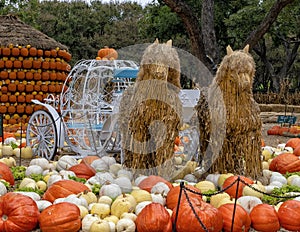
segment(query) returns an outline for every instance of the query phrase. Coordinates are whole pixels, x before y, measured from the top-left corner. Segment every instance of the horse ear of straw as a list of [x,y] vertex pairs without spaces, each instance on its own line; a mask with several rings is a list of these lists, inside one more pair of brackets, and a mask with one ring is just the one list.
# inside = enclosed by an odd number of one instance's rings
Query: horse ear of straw
[[167,46],[172,47],[172,40],[168,40],[166,43]]
[[249,53],[249,44],[247,44],[244,48],[243,50],[245,53]]
[[228,55],[232,54],[233,52],[233,51],[230,45],[229,44],[226,48],[227,54]]
[[156,40],[155,39],[154,44],[159,44],[159,41],[157,37]]

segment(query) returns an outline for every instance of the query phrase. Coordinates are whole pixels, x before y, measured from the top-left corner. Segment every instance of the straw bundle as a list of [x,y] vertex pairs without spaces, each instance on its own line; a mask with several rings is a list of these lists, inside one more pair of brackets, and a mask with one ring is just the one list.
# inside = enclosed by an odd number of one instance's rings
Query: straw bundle
[[181,125],[182,105],[178,95],[180,84],[180,65],[178,55],[175,49],[173,49],[170,40],[165,44],[159,44],[157,40],[147,48],[142,58],[140,70],[135,85],[124,92],[120,103],[119,126],[122,138],[122,149],[124,157],[124,166],[133,170],[134,174],[150,174],[159,175],[167,179],[171,179],[173,165],[174,143],[176,137],[179,133],[179,129]]
[[261,162],[260,158],[261,144],[261,132],[262,124],[259,115],[260,111],[258,105],[254,100],[252,91],[253,79],[255,72],[255,63],[248,51],[250,46],[246,46],[243,50],[233,51],[228,45],[226,55],[221,63],[214,80],[207,92],[203,94],[196,107],[198,114],[200,134],[200,156],[202,160],[203,169],[208,172],[231,173],[248,176],[255,178],[261,176]]

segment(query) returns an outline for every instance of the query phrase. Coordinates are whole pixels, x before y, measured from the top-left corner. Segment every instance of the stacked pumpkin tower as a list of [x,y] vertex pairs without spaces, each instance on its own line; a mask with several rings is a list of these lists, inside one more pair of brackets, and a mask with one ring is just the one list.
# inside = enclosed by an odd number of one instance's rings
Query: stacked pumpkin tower
[[[26,25],[14,16],[9,15],[5,16],[1,16],[1,26],[6,29],[6,33],[4,37],[0,28],[0,94],[0,112],[3,116],[3,124],[9,128],[17,128],[22,124],[25,126],[33,112],[43,107],[35,104],[30,100],[35,99],[43,102],[46,97],[50,94],[57,95],[61,93],[64,82],[70,70],[70,66],[68,63],[71,59],[71,54],[68,52],[66,47],[57,42],[38,31]],[[23,34],[28,33],[28,35]]]

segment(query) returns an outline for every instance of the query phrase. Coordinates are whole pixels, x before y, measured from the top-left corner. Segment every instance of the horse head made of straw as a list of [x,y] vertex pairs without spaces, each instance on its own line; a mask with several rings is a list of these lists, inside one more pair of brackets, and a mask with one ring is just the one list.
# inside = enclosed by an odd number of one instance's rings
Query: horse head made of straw
[[227,55],[223,59],[221,64],[217,72],[216,79],[215,81],[220,85],[223,82],[230,82],[230,87],[240,91],[245,91],[249,93],[252,92],[253,80],[255,72],[255,63],[253,58],[249,52],[249,45],[245,45],[244,49],[240,50],[233,51],[229,44],[226,49]]

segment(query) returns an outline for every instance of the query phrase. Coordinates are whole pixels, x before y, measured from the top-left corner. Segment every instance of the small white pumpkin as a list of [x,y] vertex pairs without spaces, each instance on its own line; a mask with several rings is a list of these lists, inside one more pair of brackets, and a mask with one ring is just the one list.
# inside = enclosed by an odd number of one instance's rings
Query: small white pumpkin
[[124,218],[128,218],[132,220],[133,221],[135,221],[137,217],[138,216],[134,213],[130,213],[126,212],[122,214],[120,218],[120,219]]
[[291,185],[297,186],[300,187],[300,177],[296,177],[291,180]]
[[110,206],[108,204],[100,203],[95,203],[91,208],[90,212],[92,213],[90,214],[96,214],[102,219],[103,219],[109,215],[110,213]]
[[155,202],[160,204],[164,206],[166,205],[166,198],[161,195],[163,194],[157,193],[151,193],[152,201],[153,202]]
[[119,219],[117,216],[113,215],[110,215],[106,217],[102,220],[104,220],[109,222],[113,222],[114,224],[118,224],[116,223],[120,220]]
[[216,189],[215,184],[213,182],[206,180],[198,182],[195,186],[197,188],[203,193],[204,193],[211,190],[211,191],[215,191]]
[[134,232],[136,231],[136,227],[135,222],[128,218],[123,218],[118,221],[116,226],[117,232],[124,232],[122,231],[130,232]]
[[152,201],[143,201],[139,203],[138,203],[136,207],[135,208],[135,214],[138,215],[144,208],[146,206],[152,203]]
[[212,182],[215,186],[216,188],[218,185],[218,180],[220,176],[220,174],[208,174],[205,180],[208,181]]
[[37,188],[35,180],[31,179],[33,178],[26,177],[22,180],[21,181],[19,185],[20,190],[21,189],[27,187],[28,187],[28,185],[32,186],[32,184],[34,184],[36,188]]
[[28,176],[29,176],[33,174],[42,174],[43,172],[43,170],[40,166],[36,165],[30,165],[32,166],[28,166],[25,172],[25,175]]
[[43,170],[48,170],[49,168],[49,161],[45,158],[34,158],[36,159],[32,159],[29,164],[30,165],[36,165],[40,166]]
[[82,220],[82,228],[81,226],[82,232],[89,232],[91,227],[92,223],[96,221],[98,221],[101,219],[97,216],[99,215],[87,214],[87,216],[86,214]]
[[158,193],[164,196],[168,196],[167,195],[170,190],[169,186],[166,183],[160,182],[156,183],[151,189],[151,193]]
[[61,157],[60,157],[56,164],[56,169],[59,171],[63,170],[67,170],[71,167],[78,164],[76,159],[73,157],[69,155],[65,155]]
[[257,204],[262,204],[262,202],[258,197],[252,196],[242,196],[238,198],[237,201],[248,213],[250,213],[254,206],[259,205]]
[[95,176],[96,179],[99,184],[102,185],[109,183],[113,183],[114,181],[114,179],[112,175],[108,172],[97,172]]
[[133,173],[131,171],[123,169],[120,169],[117,174],[117,177],[121,177],[125,176],[126,177],[131,181],[133,180]]
[[111,206],[112,202],[113,201],[111,197],[104,195],[102,196],[98,199],[98,203],[103,203],[108,205]]
[[34,192],[17,191],[14,192],[17,193],[18,193],[29,197],[36,201],[41,200],[41,199],[40,195]]
[[37,205],[40,212],[41,212],[46,208],[51,205],[53,204],[49,201],[45,200],[38,200],[36,201],[35,201]]
[[5,163],[8,167],[15,167],[16,165],[16,160],[12,157],[3,157],[5,158],[1,158],[0,161],[1,162]]
[[116,163],[116,161],[114,157],[108,156],[104,156],[100,159],[102,160],[106,163],[108,167]]
[[13,154],[13,148],[9,145],[3,145],[2,148],[2,156],[12,156]]
[[107,163],[101,158],[102,159],[97,159],[93,161],[92,161],[91,165],[96,171],[97,172],[105,172],[109,171],[109,167]]
[[138,177],[137,177],[134,182],[137,187],[144,179],[148,178],[148,176],[142,175]]
[[99,193],[100,196],[104,196],[104,195],[108,196],[113,199],[120,195],[121,195],[122,192],[120,187],[116,184],[105,184],[101,186]]
[[1,180],[0,182],[0,196],[2,196],[6,194],[7,193],[7,189],[3,182]]
[[132,190],[132,185],[130,179],[126,176],[120,176],[114,180],[114,183],[118,185],[121,189],[122,192],[125,193],[130,193]]
[[122,169],[122,165],[118,163],[116,163],[109,166],[109,172],[113,174],[115,176],[119,175],[118,174],[118,171]]

